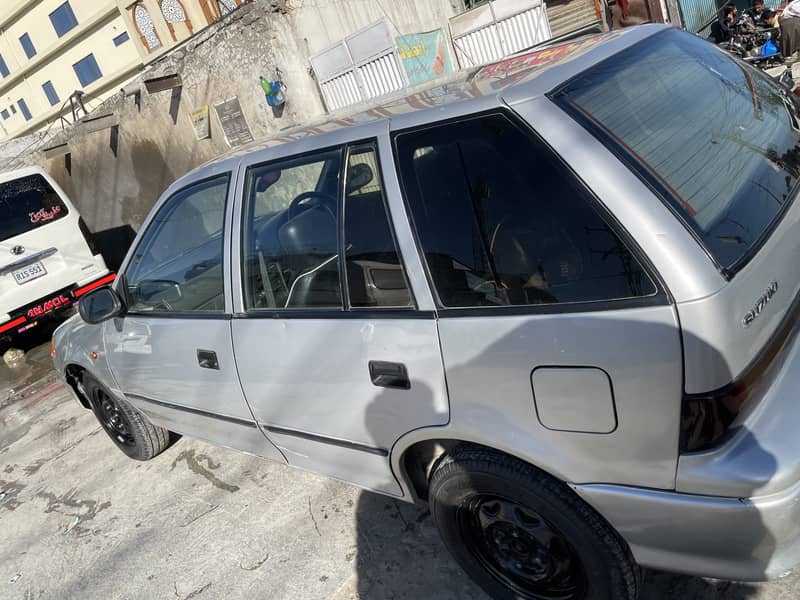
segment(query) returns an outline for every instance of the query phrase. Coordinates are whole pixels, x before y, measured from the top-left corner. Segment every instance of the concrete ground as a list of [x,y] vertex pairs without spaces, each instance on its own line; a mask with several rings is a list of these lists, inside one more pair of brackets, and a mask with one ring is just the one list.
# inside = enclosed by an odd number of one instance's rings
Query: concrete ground
[[[29,350],[26,366],[14,371],[0,365],[0,598],[7,599],[228,599],[243,598],[294,599],[486,599],[453,562],[440,542],[428,511],[260,459],[183,438],[154,460],[146,463],[131,461],[115,448],[91,414],[78,406],[50,370],[47,344]],[[643,600],[774,600],[800,597],[800,576],[766,584],[737,584],[647,572]]]

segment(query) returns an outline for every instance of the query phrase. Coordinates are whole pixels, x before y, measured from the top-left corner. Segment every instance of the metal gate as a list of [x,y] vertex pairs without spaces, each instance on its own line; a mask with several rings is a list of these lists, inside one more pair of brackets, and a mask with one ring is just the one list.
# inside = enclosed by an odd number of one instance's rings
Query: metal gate
[[340,42],[312,56],[310,60],[327,108],[331,111],[391,93],[403,89],[407,84],[407,77],[387,22],[382,19],[347,37]]
[[546,40],[552,37],[545,3],[541,0],[494,0],[450,19],[450,31],[458,62],[462,68],[483,64],[502,58]]
[[[679,0],[680,7],[683,19],[683,23],[686,30],[693,33],[697,33],[700,29],[705,24],[715,16],[719,8],[724,2],[724,0]],[[704,33],[709,34],[706,27]]]

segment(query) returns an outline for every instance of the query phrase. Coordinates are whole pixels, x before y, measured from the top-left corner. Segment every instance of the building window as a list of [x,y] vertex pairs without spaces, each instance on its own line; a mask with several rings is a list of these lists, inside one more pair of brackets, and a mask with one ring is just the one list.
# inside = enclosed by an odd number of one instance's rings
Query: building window
[[58,104],[59,100],[59,97],[51,81],[46,81],[42,86],[44,92],[51,106]]
[[86,86],[102,77],[102,73],[93,54],[90,54],[79,61],[72,66],[82,86]]
[[19,39],[25,53],[28,58],[31,58],[36,55],[36,50],[32,42],[28,33],[24,33]]
[[0,116],[2,116],[3,120],[7,120],[9,117],[10,116],[8,111],[9,110],[5,109],[1,111],[0,112]]
[[70,30],[77,26],[78,22],[68,1],[66,2],[50,13],[49,17],[57,35],[61,37]]
[[1,55],[0,56],[0,75],[2,75],[2,77],[6,77],[9,75],[9,71],[5,61]]
[[171,35],[174,41],[178,41],[176,35],[174,28],[174,24],[179,23],[184,23],[188,29],[190,35],[194,32],[191,23],[187,18],[183,6],[179,0],[161,0],[160,5],[161,11],[168,26]]
[[20,98],[17,102],[18,106],[26,121],[32,120],[32,116],[30,112],[24,99]]
[[156,32],[153,20],[148,10],[139,3],[133,9],[133,19],[140,36],[141,44],[150,52],[156,50],[162,45]]
[[113,42],[115,46],[119,46],[128,41],[129,40],[129,36],[127,32],[123,32],[123,33],[113,38]]

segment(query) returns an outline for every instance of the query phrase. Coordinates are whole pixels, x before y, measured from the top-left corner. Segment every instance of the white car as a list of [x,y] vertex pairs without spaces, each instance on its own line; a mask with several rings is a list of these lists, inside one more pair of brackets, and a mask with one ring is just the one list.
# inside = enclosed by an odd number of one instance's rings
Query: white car
[[58,185],[40,168],[28,167],[0,175],[0,337],[13,337],[34,327],[44,319],[61,314],[73,305],[79,297],[95,288],[113,281],[114,276],[108,269],[101,254],[95,250],[87,227],[78,212]]

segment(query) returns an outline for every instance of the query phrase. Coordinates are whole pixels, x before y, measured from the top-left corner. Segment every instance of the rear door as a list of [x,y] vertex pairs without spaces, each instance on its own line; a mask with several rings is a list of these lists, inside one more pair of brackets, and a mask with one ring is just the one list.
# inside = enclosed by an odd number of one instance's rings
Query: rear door
[[231,325],[241,384],[254,415],[292,465],[396,496],[402,493],[389,465],[388,452],[399,437],[414,428],[447,423],[448,409],[436,323],[433,312],[418,310],[397,245],[386,204],[375,140],[270,162],[249,164],[244,172],[241,256],[241,309]]
[[673,487],[676,468],[682,386],[681,344],[677,318],[662,285],[636,254],[632,242],[585,187],[539,138],[509,113],[498,112],[397,133],[395,139],[396,158],[406,198],[439,305],[439,326],[451,405],[451,429],[495,447],[506,449],[570,482],[612,482],[663,488]]
[[102,275],[106,268],[101,257],[92,254],[79,226],[79,215],[60,195],[41,173],[32,172],[14,179],[0,183],[0,318],[4,313],[13,314],[37,300],[52,296],[57,300],[58,308],[67,307],[71,302],[69,288]]
[[224,284],[226,265],[225,253],[227,202],[232,174],[224,172],[190,185],[171,195],[147,224],[117,283],[117,289],[126,295],[127,312],[124,316],[104,323],[104,338],[108,364],[121,390],[132,403],[155,422],[173,431],[278,460],[283,458],[259,431],[245,402],[237,376],[231,341],[229,303]]

